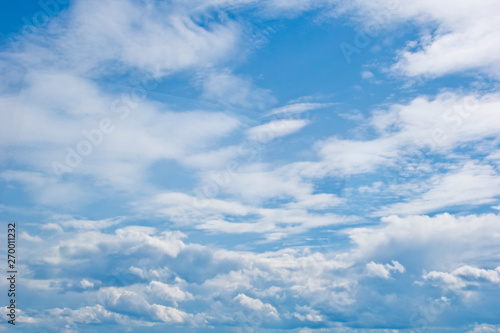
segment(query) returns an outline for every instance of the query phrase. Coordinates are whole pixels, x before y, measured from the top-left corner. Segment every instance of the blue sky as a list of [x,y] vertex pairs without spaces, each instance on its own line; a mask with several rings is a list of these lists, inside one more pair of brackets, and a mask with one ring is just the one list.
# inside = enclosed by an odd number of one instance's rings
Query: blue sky
[[[0,218],[4,226],[0,236],[6,240],[7,221],[16,221],[18,238],[18,317],[15,329],[3,318],[0,332],[333,332],[500,332],[498,299],[500,295],[500,115],[500,38],[500,5],[497,1],[307,0],[83,1],[43,0],[3,5],[0,23]],[[1,279],[0,290],[8,290],[7,280]],[[2,291],[2,304],[9,301]]]

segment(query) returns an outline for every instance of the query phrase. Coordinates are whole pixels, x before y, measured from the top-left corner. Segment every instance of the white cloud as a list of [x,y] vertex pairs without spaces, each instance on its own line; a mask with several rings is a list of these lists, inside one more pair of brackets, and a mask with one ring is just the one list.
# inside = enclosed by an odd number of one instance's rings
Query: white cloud
[[321,322],[324,321],[323,315],[322,317],[320,313],[320,312],[308,306],[301,306],[297,305],[296,307],[296,311],[293,315],[301,321],[317,322]]
[[388,279],[390,278],[390,274],[389,270],[383,265],[381,264],[377,264],[373,261],[369,263],[366,266],[367,273],[371,276],[382,277],[380,278]]
[[[374,2],[363,0],[359,0],[351,2],[336,1],[341,7],[340,12],[350,10],[353,15],[361,18],[365,25],[367,33],[376,33],[386,26],[393,27],[413,20],[421,30],[420,39],[400,51],[396,64],[392,67],[394,71],[409,76],[416,76],[437,77],[447,74],[465,72],[471,70],[478,71],[500,77],[500,40],[495,32],[500,29],[500,8],[498,2],[494,0],[481,0],[476,2],[464,1],[441,1],[437,2],[428,0],[414,2],[387,0]],[[428,34],[429,29],[434,32]]]
[[[239,123],[237,119],[219,112],[173,112],[165,109],[164,105],[146,101],[153,86],[159,83],[159,79],[181,70],[194,69],[194,74],[218,67],[238,48],[241,31],[241,25],[230,19],[208,21],[203,26],[195,22],[192,11],[197,9],[165,3],[152,3],[143,6],[135,1],[77,1],[46,25],[36,27],[37,33],[17,43],[16,48],[2,52],[0,67],[5,77],[14,83],[16,76],[11,72],[20,66],[26,74],[17,96],[3,89],[0,99],[0,107],[9,111],[1,116],[0,145],[3,149],[16,144],[18,154],[13,155],[16,164],[32,173],[9,178],[23,181],[34,194],[37,202],[43,204],[61,204],[83,202],[87,194],[82,192],[75,178],[55,179],[54,161],[74,175],[89,177],[102,185],[111,184],[122,189],[145,188],[145,173],[153,163],[167,159],[174,159],[185,165],[214,165],[218,156],[207,156],[205,148],[237,127]],[[88,137],[82,132],[94,132],[105,118],[111,125],[111,133],[106,133],[91,146],[89,155],[76,157],[68,151],[77,150]],[[117,87],[103,86],[97,83],[101,77],[126,73],[138,78],[139,84],[124,84],[125,95],[115,91]],[[232,88],[240,91],[248,82],[233,75],[226,75]],[[252,102],[261,91],[267,100],[267,93],[250,85],[244,99]],[[66,163],[70,154],[78,161],[75,168]]]
[[370,141],[358,141],[331,139],[321,144],[319,154],[324,160],[324,170],[343,175],[363,173],[371,172],[375,171],[377,167],[384,165],[391,165],[397,156],[399,143],[394,140],[383,138]]
[[15,182],[23,184],[32,194],[35,198],[36,202],[45,205],[56,205],[67,204],[82,200],[85,198],[85,193],[78,185],[65,182],[63,182],[55,177],[56,176],[44,175],[43,173],[17,170],[5,170],[0,175],[0,179],[9,182]]
[[274,103],[275,99],[272,95],[270,91],[254,86],[251,80],[242,78],[234,74],[227,70],[220,72],[211,71],[200,78],[201,84],[203,88],[203,93],[206,98],[213,99],[224,105],[232,107],[239,107],[250,108],[254,107],[262,109],[269,105]]
[[275,138],[286,136],[294,133],[299,131],[309,123],[305,120],[281,119],[281,120],[277,120],[264,124],[254,127],[250,128],[247,132],[248,137],[252,139],[260,142],[265,143],[274,139]]
[[[404,144],[409,144],[419,147],[427,147],[439,151],[454,148],[460,144],[477,141],[493,136],[497,136],[499,132],[498,115],[496,111],[500,104],[500,94],[487,94],[481,95],[453,93],[444,92],[431,99],[424,96],[416,98],[406,105],[394,105],[388,113],[384,114],[387,118],[375,116],[372,122],[375,127],[388,134],[396,128],[401,131],[394,136],[394,140],[399,140]],[[388,123],[382,123],[382,119],[391,119]]]
[[475,323],[474,328],[475,329],[467,331],[467,333],[496,333],[500,332],[500,326],[496,325],[484,324],[476,324]]
[[85,324],[96,324],[100,323],[121,322],[125,321],[125,319],[122,315],[108,311],[101,305],[98,304],[94,306],[89,306],[83,307],[79,309],[74,310],[67,308],[56,308],[47,310],[48,314],[56,318],[68,318],[73,322]]
[[[426,36],[420,40],[420,47],[417,51],[411,50],[405,50],[399,55],[399,59],[394,69],[402,72],[406,75],[413,76],[423,75],[433,77],[451,73],[463,72],[469,70],[476,70],[500,77],[499,57],[500,47],[500,40],[494,32],[500,28],[500,19],[498,1],[483,0],[473,4],[466,1],[459,4],[455,2],[442,2],[438,4],[428,1],[416,6],[403,6],[402,11],[404,10],[403,17],[418,17],[425,20],[426,15],[431,22],[436,20],[439,28],[433,36]],[[456,6],[452,11],[445,10],[448,6]]]
[[[16,316],[15,323],[35,324],[39,322],[39,319],[28,315],[25,310],[20,309],[16,307]],[[10,310],[6,307],[8,306],[3,306],[0,310],[0,312],[4,318],[8,318],[6,321],[10,319],[10,318],[6,316],[10,313]]]
[[45,223],[41,228],[44,230],[54,230],[59,233],[63,233],[64,232],[63,228],[59,225],[55,223]]
[[460,169],[446,174],[433,177],[430,182],[430,189],[419,197],[412,198],[405,202],[401,202],[390,205],[379,210],[376,214],[379,216],[384,216],[394,214],[419,214],[426,213],[453,206],[464,205],[478,205],[496,202],[496,197],[500,195],[500,177],[490,165],[478,165],[473,162],[469,162]]
[[156,195],[150,204],[147,203],[143,204],[145,209],[152,209],[163,215],[169,216],[184,221],[183,216],[185,214],[198,217],[203,216],[209,216],[213,214],[224,214],[242,216],[249,214],[252,208],[245,205],[237,201],[233,201],[193,196],[178,192],[169,192]]
[[124,220],[124,217],[118,217],[99,220],[92,220],[75,218],[71,216],[65,215],[53,215],[53,220],[57,222],[65,228],[68,228],[80,230],[95,230],[108,228],[112,226],[116,225],[120,223]]
[[256,165],[246,165],[241,167],[232,175],[231,180],[223,189],[223,191],[242,198],[246,201],[253,202],[264,199],[277,198],[294,198],[298,199],[305,198],[312,194],[313,186],[311,183],[307,183],[298,177],[294,177],[291,175],[285,174],[282,170],[269,168],[265,165],[254,164]]
[[[15,55],[23,65],[36,66],[51,64],[49,68],[57,67],[99,76],[99,71],[121,70],[121,66],[138,69],[159,76],[190,67],[209,66],[225,58],[233,52],[241,33],[238,24],[229,20],[222,23],[213,22],[206,28],[195,23],[189,14],[171,5],[154,3],[144,6],[134,1],[125,1],[108,0],[104,1],[78,1],[71,6],[68,12],[55,19],[48,28],[54,36],[49,48],[45,48],[43,34],[33,42],[23,45],[23,52]],[[50,62],[46,63],[40,59],[46,59]],[[115,62],[112,67],[109,66],[111,61]],[[42,53],[44,57],[35,58]]]
[[170,285],[163,283],[159,281],[151,281],[147,289],[148,292],[159,297],[164,300],[168,300],[176,302],[179,301],[192,300],[193,296],[188,292],[183,291],[178,285]]
[[139,268],[134,266],[130,266],[128,269],[129,272],[140,277],[141,279],[150,281],[157,280],[166,281],[167,279],[168,278],[172,276],[172,272],[168,269],[168,267],[144,269]]
[[229,162],[237,158],[241,154],[237,146],[230,146],[206,152],[200,152],[187,155],[183,156],[180,160],[182,164],[194,169],[207,170],[223,170],[227,166]]
[[29,242],[40,242],[41,240],[42,239],[38,236],[33,236],[24,231],[22,233],[21,231],[19,238],[23,239]]
[[80,286],[85,289],[88,288],[92,288],[94,287],[94,283],[89,281],[85,279],[82,279],[80,282]]
[[115,311],[128,313],[132,313],[142,316],[146,315],[153,320],[157,320],[169,323],[183,323],[191,320],[193,316],[185,312],[172,307],[168,307],[160,304],[150,304],[140,293],[127,288],[108,287],[99,289],[97,297],[104,302],[106,306]]
[[[403,217],[391,216],[383,218],[380,226],[356,228],[345,231],[357,247],[353,251],[353,255],[363,258],[377,258],[380,254],[383,259],[392,254],[411,252],[418,248],[421,252],[418,257],[425,258],[427,270],[432,270],[463,262],[474,262],[479,259],[493,263],[500,258],[495,249],[498,248],[497,235],[500,229],[500,217],[494,214],[455,216],[448,214],[441,214],[434,217],[424,216],[413,216]],[[398,261],[404,261],[406,266],[415,264],[416,257],[397,257]]]
[[189,319],[189,315],[186,313],[177,309],[170,307],[162,306],[164,305],[152,304],[151,308],[156,318],[164,322],[182,323]]
[[[316,144],[316,149],[320,160],[312,162],[304,161],[291,163],[280,168],[281,172],[297,177],[306,178],[322,178],[328,175],[343,176],[377,172],[382,168],[392,168],[400,166],[404,160],[406,154],[427,149],[446,157],[461,145],[475,143],[488,138],[497,138],[500,131],[500,124],[497,110],[500,106],[500,97],[496,94],[477,95],[445,92],[431,98],[424,96],[418,97],[406,104],[394,104],[386,110],[376,111],[370,120],[370,124],[378,133],[377,137],[364,140],[341,139],[335,137],[324,140]],[[424,167],[428,160],[422,157],[418,161],[418,167]]]
[[242,305],[254,311],[266,313],[264,314],[267,315],[272,316],[278,318],[279,316],[277,311],[276,308],[269,304],[264,304],[261,300],[252,298],[247,296],[244,294],[238,294],[234,299],[240,303]]
[[364,71],[361,73],[361,77],[364,79],[370,79],[374,77],[374,74],[372,72],[368,71]]
[[[492,284],[500,284],[499,269],[492,268],[498,260],[499,217],[495,214],[457,217],[446,214],[434,217],[416,216],[403,218],[391,217],[383,219],[381,225],[351,229],[347,233],[353,242],[351,249],[335,247],[337,241],[316,244],[314,248],[308,246],[269,251],[261,253],[219,249],[198,244],[185,244],[175,256],[162,256],[163,250],[146,239],[162,237],[152,228],[122,228],[113,233],[97,231],[83,238],[78,234],[68,232],[50,236],[26,250],[27,263],[32,271],[25,269],[26,275],[39,272],[42,263],[47,264],[47,253],[64,252],[65,260],[49,261],[50,268],[63,270],[69,277],[59,281],[27,279],[26,289],[41,291],[57,290],[64,297],[65,285],[79,285],[77,296],[102,305],[102,309],[85,308],[65,309],[59,317],[68,318],[74,317],[77,322],[117,321],[122,325],[127,325],[131,315],[142,317],[143,323],[160,322],[182,324],[234,324],[234,301],[245,309],[242,313],[256,312],[264,314],[266,320],[292,324],[294,320],[306,323],[332,322],[340,316],[374,310],[371,306],[374,299],[391,313],[395,311],[406,319],[411,315],[402,304],[408,303],[415,291],[427,297],[425,284],[444,286],[443,281],[453,284],[456,280],[480,288]],[[116,268],[121,268],[118,283],[111,279],[107,283],[121,285],[95,289],[97,276],[102,277],[102,269],[86,269],[85,262],[74,263],[98,248],[99,258],[92,263],[100,267],[110,259]],[[387,279],[406,272],[405,276],[394,283],[394,294],[380,295],[380,279],[366,279],[369,275]],[[364,321],[391,323],[392,318],[385,313],[377,312],[378,318],[373,321],[357,316],[351,324]],[[199,315],[190,315],[184,308],[188,300],[196,300]],[[423,283],[416,285],[413,276],[422,274]],[[133,247],[139,242],[152,244],[144,247]],[[141,234],[134,237],[125,235],[131,233]],[[170,247],[175,240],[165,241]],[[144,250],[154,251],[145,256]]]
[[307,103],[304,102],[300,103],[295,103],[276,108],[269,111],[269,115],[295,115],[325,107],[332,105],[331,103]]
[[222,220],[209,220],[196,227],[199,229],[209,231],[214,231],[218,232],[238,234],[247,233],[266,233],[271,232],[276,230],[275,225],[266,223],[258,222],[257,223],[253,222],[230,222]]
[[500,266],[495,269],[484,269],[466,265],[457,268],[450,273],[434,271],[429,272],[423,275],[423,279],[432,283],[435,283],[444,287],[455,289],[461,289],[471,285],[476,285],[484,281],[495,284],[500,284]]
[[[129,226],[120,229],[116,229],[114,233],[102,233],[99,231],[81,231],[74,233],[66,232],[59,237],[58,234],[54,234],[50,237],[57,239],[50,246],[44,247],[31,247],[28,251],[37,260],[49,265],[74,265],[83,262],[87,262],[92,259],[87,256],[100,253],[104,251],[109,254],[126,254],[141,253],[144,255],[148,255],[176,257],[180,252],[186,246],[182,240],[186,236],[179,231],[173,232],[169,231],[157,232],[156,228],[146,227]],[[36,253],[43,253],[43,256],[33,255]],[[37,262],[31,262],[33,265]]]
[[[250,232],[257,233],[264,233],[268,237],[280,235],[279,238],[305,231],[309,229],[330,225],[335,225],[353,222],[355,219],[330,213],[316,212],[311,211],[328,209],[340,205],[343,201],[339,198],[330,194],[311,194],[301,190],[302,194],[298,195],[298,201],[289,201],[281,207],[271,208],[264,208],[257,204],[261,196],[272,197],[271,193],[256,192],[255,197],[251,196],[247,197],[252,204],[244,204],[238,201],[233,201],[210,198],[196,197],[181,193],[170,192],[157,195],[154,199],[138,204],[142,211],[151,212],[156,215],[165,216],[182,225],[194,225],[198,229],[216,232],[233,233],[237,234]],[[240,184],[232,184],[230,191],[238,191]],[[247,193],[237,192],[238,195],[248,195]],[[289,195],[294,193],[289,191],[282,191]],[[242,219],[251,217],[251,222]],[[245,179],[242,174],[238,179]]]
[[388,264],[382,265],[383,264],[378,264],[374,262],[373,261],[367,264],[366,265],[366,270],[369,276],[373,276],[378,277],[385,279],[389,279],[391,276],[391,271],[396,271],[400,273],[404,273],[405,271],[405,267],[398,262],[393,260],[392,265]]
[[[200,155],[218,139],[228,134],[239,126],[239,121],[234,117],[218,112],[204,112],[200,111],[174,112],[166,110],[157,104],[139,99],[131,95],[127,97],[97,93],[98,85],[86,79],[72,77],[71,80],[58,74],[46,73],[42,75],[28,75],[26,88],[17,100],[17,112],[23,116],[22,130],[16,135],[11,135],[7,123],[3,123],[1,146],[16,144],[21,153],[15,155],[14,160],[30,172],[10,171],[8,180],[22,181],[32,190],[41,203],[57,203],[81,201],[84,195],[73,177],[63,179],[57,177],[57,171],[96,178],[99,184],[109,184],[124,189],[135,189],[145,181],[144,174],[154,162],[171,159],[187,165],[202,161],[214,165],[214,157],[234,156],[234,149],[215,156]],[[60,88],[49,94],[43,91],[47,79]],[[109,133],[102,133],[101,125],[104,120],[111,124]],[[73,89],[73,80],[78,82],[77,88],[83,86],[81,90]]]
[[[150,226],[121,226],[122,218],[86,218],[67,215],[52,216],[48,224],[29,226],[41,233],[23,231],[19,236],[29,243],[22,266],[27,292],[53,293],[49,304],[70,304],[44,311],[30,310],[24,320],[89,325],[114,322],[124,327],[179,324],[208,327],[222,324],[235,325],[234,307],[264,313],[270,321],[287,325],[335,326],[340,321],[355,327],[405,327],[410,304],[432,296],[431,285],[482,288],[500,283],[498,240],[500,215],[385,216],[391,214],[421,214],[453,206],[485,204],[497,205],[500,192],[496,152],[480,163],[456,149],[486,139],[499,139],[499,94],[440,93],[434,97],[422,96],[374,113],[369,128],[354,139],[334,137],[317,142],[311,161],[300,161],[282,166],[260,163],[240,165],[213,197],[201,198],[198,193],[167,189],[148,179],[151,166],[170,160],[195,170],[193,177],[202,186],[215,183],[209,170],[222,167],[241,152],[232,144],[225,147],[217,142],[242,126],[238,116],[215,112],[184,110],[174,112],[164,104],[130,97],[125,102],[113,88],[97,84],[95,79],[129,73],[132,78],[147,73],[157,78],[188,69],[203,96],[231,109],[268,109],[275,101],[270,92],[226,68],[225,58],[239,53],[243,26],[223,15],[212,20],[212,6],[232,6],[225,0],[199,0],[191,7],[181,2],[91,1],[80,1],[48,28],[52,34],[40,34],[33,42],[24,42],[18,54],[2,54],[0,68],[11,78],[6,66],[24,64],[27,72],[22,92],[16,99],[5,92],[0,98],[1,114],[0,147],[20,147],[13,163],[23,169],[0,172],[3,182],[23,183],[41,205],[58,204],[86,198],[80,186],[98,182],[97,190],[109,184],[132,193],[140,220]],[[393,21],[411,19],[437,28],[429,39],[422,38],[420,48],[401,53],[394,70],[410,76],[436,76],[468,69],[497,72],[497,51],[498,41],[491,29],[497,27],[496,3],[480,0],[477,6],[424,0],[394,7]],[[444,165],[448,172],[421,179],[418,193],[384,207],[377,213],[384,216],[381,222],[338,232],[339,228],[358,219],[339,215],[350,202],[324,190],[324,183],[342,178],[396,168],[407,152],[428,148],[439,157],[432,163],[425,156],[417,163],[430,173]],[[65,159],[66,146],[73,147],[85,137],[81,130],[93,128],[111,112],[115,128],[72,173],[59,178],[52,175],[51,161]],[[183,233],[164,229],[175,222],[198,235],[203,232],[258,233],[275,244],[233,244],[237,248],[259,249],[252,252],[219,249],[194,243],[187,244]],[[309,124],[307,120],[275,120],[246,130],[246,138],[258,138],[269,128],[274,139],[296,133]],[[269,15],[298,13],[319,6],[317,1],[279,1],[252,4]],[[325,107],[332,104],[293,102],[270,111],[268,115],[289,116]],[[324,237],[324,230],[311,237],[291,237],[284,242],[276,241],[328,225],[335,241],[326,244],[314,243],[314,237]],[[359,193],[382,195],[387,188],[379,181],[368,179],[372,186],[359,188]],[[130,112],[123,120],[114,108],[117,101]],[[388,4],[358,0],[371,10]],[[479,14],[485,14],[484,26],[477,23]],[[232,244],[246,237],[228,236]],[[495,330],[489,326],[479,325],[474,330]],[[370,79],[374,74],[365,70],[361,76]],[[89,306],[75,304],[96,300]],[[470,8],[470,16],[458,24]],[[379,286],[391,282],[391,290]],[[425,282],[414,281],[421,274]],[[184,307],[200,314],[191,315]]]

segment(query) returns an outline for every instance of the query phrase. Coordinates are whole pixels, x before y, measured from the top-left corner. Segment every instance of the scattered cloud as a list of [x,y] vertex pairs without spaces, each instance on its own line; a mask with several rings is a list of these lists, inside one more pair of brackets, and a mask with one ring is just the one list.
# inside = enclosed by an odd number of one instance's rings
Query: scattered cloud
[[251,128],[247,130],[247,135],[252,139],[261,142],[267,142],[272,140],[275,138],[286,136],[294,133],[299,131],[309,123],[305,120],[284,119],[280,120],[277,120],[261,125]]
[[400,263],[396,261],[392,261],[392,265],[388,264],[382,265],[383,264],[378,264],[372,261],[372,262],[368,263],[366,266],[367,273],[371,276],[377,277],[385,279],[389,279],[391,276],[391,271],[396,271],[400,273],[404,273],[405,272],[405,268]]
[[[349,332],[414,330],[420,314],[429,329],[477,332],[497,332],[500,273],[499,237],[500,157],[500,96],[496,82],[500,77],[499,3],[495,0],[419,2],[353,0],[291,1],[217,0],[173,1],[125,0],[76,0],[42,24],[24,28],[0,49],[0,151],[0,190],[2,219],[18,221],[20,287],[30,307],[17,309],[22,329],[70,332],[98,330],[142,332],[146,330],[201,331],[250,327],[260,331]],[[353,38],[356,54],[371,43],[364,56],[346,66],[332,40]],[[359,78],[378,83],[365,89],[354,85]],[[3,278],[0,288],[7,290],[11,282]]]

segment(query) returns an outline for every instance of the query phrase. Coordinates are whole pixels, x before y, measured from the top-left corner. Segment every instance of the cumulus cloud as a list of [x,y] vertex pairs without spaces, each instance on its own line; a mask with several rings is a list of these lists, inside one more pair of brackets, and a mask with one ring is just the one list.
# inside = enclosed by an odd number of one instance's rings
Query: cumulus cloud
[[263,303],[261,300],[252,298],[247,296],[243,294],[238,294],[234,299],[239,302],[242,306],[246,307],[252,310],[265,313],[267,315],[275,317],[279,317],[277,310],[272,305]]
[[148,316],[152,320],[158,320],[163,322],[182,323],[190,319],[192,316],[178,309],[158,304],[150,304],[142,295],[135,291],[124,288],[108,287],[110,288],[102,288],[96,297],[104,303],[109,308],[119,312],[132,313],[142,316]]
[[500,332],[500,328],[498,325],[480,324],[476,324],[475,323],[474,328],[475,329],[467,331],[467,333],[493,333]]
[[[19,150],[27,153],[16,157],[22,165],[38,171],[22,172],[18,170],[4,174],[4,178],[9,181],[20,181],[36,193],[42,203],[58,202],[55,200],[75,201],[82,198],[83,192],[73,178],[63,181],[58,175],[65,174],[89,176],[121,188],[130,188],[144,181],[143,174],[154,162],[171,159],[192,164],[190,151],[194,153],[204,148],[209,142],[228,134],[238,126],[239,120],[221,113],[195,112],[178,113],[160,111],[149,103],[136,103],[132,109],[118,100],[120,113],[112,112],[113,98],[108,96],[101,101],[105,106],[91,107],[97,114],[78,114],[70,116],[63,124],[59,118],[58,113],[59,106],[29,105],[20,100],[17,107],[27,120],[23,124],[25,131],[16,137]],[[110,132],[102,132],[102,121],[108,121]],[[7,145],[13,137],[7,134],[2,144]],[[87,96],[98,104],[99,97]],[[32,149],[37,146],[39,150]]]
[[474,3],[466,1],[457,2],[449,1],[442,1],[438,3],[431,1],[408,2],[391,0],[374,2],[362,0],[351,2],[337,1],[337,13],[348,12],[366,26],[365,30],[371,34],[376,27],[375,33],[381,30],[383,26],[396,27],[410,21],[414,22],[421,31],[420,38],[410,44],[404,49],[400,50],[397,61],[391,68],[396,72],[408,76],[421,76],[433,78],[448,74],[472,71],[490,74],[498,78],[500,74],[499,59],[500,41],[494,31],[498,31],[499,13],[498,1],[490,0],[482,0]]
[[[494,214],[455,216],[445,213],[433,217],[425,216],[412,216],[404,217],[391,216],[382,218],[382,224],[376,227],[351,229],[345,232],[358,247],[355,251],[359,256],[371,258],[381,249],[391,245],[400,250],[411,251],[411,249],[424,247],[428,249],[420,255],[426,258],[427,267],[445,267],[449,264],[462,261],[475,260],[483,256],[491,262],[495,262],[498,258],[494,253],[496,238],[495,234],[498,227],[499,216]],[[415,260],[396,258],[400,262],[405,262],[405,266],[418,264]],[[382,251],[380,259],[387,257],[391,252]],[[449,249],[444,244],[450,244]]]
[[500,267],[493,269],[484,269],[465,265],[457,268],[450,273],[433,271],[427,273],[423,275],[423,279],[432,283],[441,284],[441,286],[448,288],[459,289],[465,288],[467,286],[477,284],[481,282],[487,282],[495,284],[500,284]]
[[497,173],[490,165],[478,165],[473,162],[469,162],[460,169],[447,174],[434,177],[431,181],[431,185],[430,189],[419,197],[415,197],[406,202],[400,202],[383,208],[376,213],[380,216],[395,214],[421,214],[452,206],[463,205],[478,205],[496,202],[496,197],[500,195],[500,181]]
[[[404,319],[411,315],[410,309],[401,304],[419,304],[419,298],[413,299],[412,293],[422,293],[421,288],[432,286],[462,290],[473,285],[482,296],[486,289],[499,283],[499,270],[493,266],[496,261],[498,216],[491,214],[458,217],[445,214],[431,218],[426,216],[384,218],[381,225],[350,229],[346,232],[353,245],[351,249],[332,249],[336,242],[318,243],[316,247],[288,248],[260,253],[228,250],[181,241],[182,235],[173,233],[168,241],[153,228],[133,227],[118,228],[115,232],[100,230],[84,234],[65,232],[66,241],[57,242],[53,235],[34,244],[28,263],[36,274],[25,278],[27,288],[37,292],[57,287],[62,297],[80,297],[86,305],[62,309],[54,307],[52,311],[60,318],[66,318],[75,324],[115,322],[126,326],[139,316],[143,320],[132,325],[165,323],[175,325],[236,324],[242,326],[249,313],[259,314],[265,327],[277,322],[300,326],[306,323],[329,323],[340,317],[349,318],[349,325],[365,324],[372,325],[376,322],[394,323],[394,319],[386,313],[371,309],[373,299],[396,312],[401,325],[409,325]],[[101,270],[86,269],[82,255],[97,248],[101,259],[92,263],[102,268],[100,261],[114,260],[114,264],[128,269],[115,272],[117,279],[104,278],[105,284],[96,278],[103,278]],[[65,281],[41,280],[36,276],[47,262],[53,268],[63,268],[75,260],[80,263],[66,273]],[[50,260],[43,248],[55,251],[48,244],[55,245],[65,256],[65,260]],[[378,319],[352,317],[352,313],[361,313],[374,310]],[[243,309],[239,318],[233,317],[235,303]],[[191,301],[196,301],[199,311],[195,315],[191,310]],[[45,317],[33,312],[28,314],[43,322]],[[391,290],[384,290],[383,281],[391,281]],[[148,251],[153,260],[146,258],[143,251]],[[177,238],[176,252],[164,249],[174,247]],[[79,285],[79,289],[69,288],[70,284]],[[486,259],[492,264],[485,268]]]
[[[230,54],[237,42],[240,29],[235,22],[214,23],[209,27],[202,27],[194,22],[188,15],[170,4],[151,3],[143,7],[139,1],[120,2],[112,0],[106,1],[77,1],[67,12],[53,20],[47,29],[54,36],[50,48],[44,47],[44,35],[32,36],[33,42],[23,43],[18,46],[19,53],[12,54],[26,66],[37,66],[49,65],[41,59],[55,60],[49,68],[58,67],[82,73],[91,73],[95,75],[109,63],[119,61],[112,68],[119,71],[122,66],[134,68],[157,75],[163,75],[173,71],[194,66],[207,66]],[[39,58],[35,57],[36,53],[45,55]],[[141,52],[146,48],[150,52]]]
[[366,263],[366,268],[368,275],[385,279],[389,279],[391,276],[391,271],[395,271],[400,273],[404,273],[405,271],[405,267],[398,262],[396,261],[392,261],[392,265],[388,264],[382,265],[383,264],[378,264],[373,261],[367,264]]
[[58,318],[66,318],[76,323],[87,324],[94,324],[110,322],[117,322],[119,323],[124,321],[124,316],[119,314],[108,311],[103,306],[99,305],[89,306],[74,310],[67,308],[56,308],[47,310],[48,314]]
[[[240,124],[238,120],[222,113],[198,111],[186,112],[168,112],[163,106],[147,101],[150,92],[157,87],[161,79],[175,72],[192,68],[202,70],[224,61],[236,48],[240,33],[240,25],[229,19],[203,26],[197,24],[186,10],[173,4],[150,3],[144,6],[138,1],[119,2],[111,0],[102,2],[77,1],[46,25],[37,27],[37,32],[25,39],[21,38],[8,49],[3,49],[0,68],[7,78],[16,79],[10,71],[20,67],[26,73],[20,94],[14,94],[8,89],[3,89],[0,98],[0,105],[8,111],[1,117],[23,126],[6,126],[7,121],[3,122],[1,146],[4,150],[15,144],[20,154],[11,155],[26,171],[16,170],[4,175],[4,180],[21,182],[33,193],[37,202],[43,204],[61,204],[82,202],[88,194],[76,178],[80,176],[100,179],[98,183],[131,189],[144,181],[144,172],[156,162],[172,158],[182,163],[193,164],[192,156],[211,140],[225,135]],[[120,74],[137,72],[138,79],[124,87],[102,87],[100,78]],[[77,176],[61,179],[61,174]]]
[[[387,30],[412,22],[418,31],[416,39],[399,48],[392,70],[399,78],[434,78],[449,74],[484,73],[499,78],[498,4],[491,0],[474,2],[312,1],[195,0],[191,1],[77,1],[28,39],[22,39],[0,54],[0,72],[6,80],[0,89],[0,146],[1,182],[8,188],[22,188],[35,199],[37,216],[23,206],[15,211],[0,205],[2,212],[15,212],[24,218],[18,239],[29,245],[22,248],[22,289],[47,303],[20,311],[20,320],[30,329],[73,330],[104,325],[135,331],[154,326],[157,331],[256,325],[260,330],[281,328],[355,331],[348,327],[412,329],[411,316],[435,300],[455,307],[434,324],[456,328],[457,312],[472,332],[495,332],[497,327],[489,324],[496,318],[500,278],[498,242],[500,219],[496,213],[500,193],[498,148],[500,95],[483,87],[474,92],[466,88],[433,90],[415,88],[402,98],[389,96],[368,115],[354,110],[351,119],[364,120],[355,128],[332,133],[318,111],[313,121],[299,118],[305,113],[334,105],[303,98],[280,104],[273,93],[237,67],[255,47],[254,25],[243,22],[247,16],[262,19],[290,17],[321,7],[316,18],[331,20],[331,12],[355,14],[366,26],[386,14]],[[384,70],[367,71],[373,64],[356,69],[353,75],[368,80]],[[172,86],[196,100],[180,104],[168,91]],[[414,172],[389,184],[382,178],[402,170]],[[256,110],[264,111],[261,126],[249,115]],[[454,290],[461,296],[452,300],[438,292]],[[83,213],[70,204],[75,202],[86,206]],[[304,128],[315,137],[298,137]],[[2,279],[0,286],[5,291],[8,281]],[[405,81],[401,89],[406,92],[410,84]],[[456,214],[442,213],[450,209],[460,211]]]
[[192,300],[193,296],[188,292],[183,291],[180,287],[175,285],[173,286],[163,283],[159,281],[151,281],[149,285],[147,291],[165,300],[170,300],[175,302],[179,301]]
[[319,322],[323,321],[325,319],[320,315],[319,311],[315,310],[308,306],[301,306],[297,305],[296,308],[297,312],[294,313],[294,316],[298,318],[300,321]]

